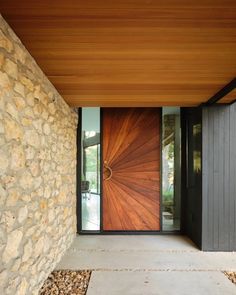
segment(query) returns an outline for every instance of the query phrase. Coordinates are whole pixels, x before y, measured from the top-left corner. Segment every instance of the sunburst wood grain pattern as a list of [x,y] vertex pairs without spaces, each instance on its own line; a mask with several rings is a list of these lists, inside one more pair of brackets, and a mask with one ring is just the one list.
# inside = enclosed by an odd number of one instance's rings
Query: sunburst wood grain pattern
[[142,108],[104,108],[103,113],[103,164],[105,161],[103,172],[103,230],[160,230],[160,163],[160,109]]

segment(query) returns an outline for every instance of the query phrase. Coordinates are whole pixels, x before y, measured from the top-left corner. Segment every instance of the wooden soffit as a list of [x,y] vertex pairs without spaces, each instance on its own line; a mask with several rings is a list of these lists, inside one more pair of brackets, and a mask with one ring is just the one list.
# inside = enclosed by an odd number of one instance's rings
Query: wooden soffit
[[118,0],[114,1],[102,0],[59,0],[55,1],[43,0],[38,1],[14,0],[0,1],[0,9],[3,16],[20,38],[47,76],[67,102],[72,106],[185,106],[195,106],[205,102],[215,93],[236,76],[236,0],[231,0],[188,0],[182,1],[158,0]]

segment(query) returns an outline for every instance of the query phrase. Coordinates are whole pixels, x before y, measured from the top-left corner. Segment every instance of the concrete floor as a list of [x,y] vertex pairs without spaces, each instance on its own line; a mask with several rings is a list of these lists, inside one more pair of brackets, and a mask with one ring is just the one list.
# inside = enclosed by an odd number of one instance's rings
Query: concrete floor
[[142,295],[160,294],[166,295],[173,294],[178,295],[187,294],[206,295],[229,294],[236,295],[236,286],[230,282],[222,272],[223,270],[236,271],[236,253],[214,252],[201,252],[187,238],[180,236],[172,236],[168,235],[156,236],[90,236],[78,236],[57,267],[57,269],[90,269],[94,270],[91,277],[88,290],[87,295],[99,295],[128,294]]

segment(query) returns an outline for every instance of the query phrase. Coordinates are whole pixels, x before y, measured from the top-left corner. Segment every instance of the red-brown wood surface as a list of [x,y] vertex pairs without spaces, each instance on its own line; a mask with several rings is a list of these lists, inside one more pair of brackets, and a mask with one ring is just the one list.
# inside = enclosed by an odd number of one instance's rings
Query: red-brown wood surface
[[106,230],[160,230],[160,109],[154,108],[105,108],[103,111],[103,170],[103,229]]

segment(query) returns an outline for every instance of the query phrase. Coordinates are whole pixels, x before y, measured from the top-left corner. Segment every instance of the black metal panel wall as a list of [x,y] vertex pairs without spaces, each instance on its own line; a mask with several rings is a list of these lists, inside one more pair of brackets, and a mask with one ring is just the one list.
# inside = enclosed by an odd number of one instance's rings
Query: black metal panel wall
[[202,192],[202,249],[208,251],[231,251],[236,250],[236,104],[232,104],[234,105],[205,107],[203,108],[202,125],[202,151],[203,175],[202,179],[203,183]]

